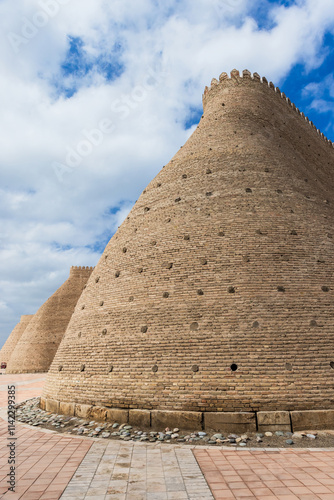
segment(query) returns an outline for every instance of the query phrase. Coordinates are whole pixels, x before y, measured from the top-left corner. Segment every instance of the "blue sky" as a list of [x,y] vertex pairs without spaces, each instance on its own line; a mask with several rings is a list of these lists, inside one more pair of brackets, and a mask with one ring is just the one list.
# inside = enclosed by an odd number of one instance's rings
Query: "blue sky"
[[274,82],[314,123],[329,139],[334,140],[334,12],[332,0],[252,0],[97,0],[90,2],[75,0],[1,0],[0,5],[1,27],[0,61],[1,141],[0,179],[0,347],[22,315],[34,313],[68,276],[71,265],[95,265],[109,239],[125,217],[143,189],[185,142],[196,126],[202,113],[201,97],[205,86],[224,71],[249,69]]

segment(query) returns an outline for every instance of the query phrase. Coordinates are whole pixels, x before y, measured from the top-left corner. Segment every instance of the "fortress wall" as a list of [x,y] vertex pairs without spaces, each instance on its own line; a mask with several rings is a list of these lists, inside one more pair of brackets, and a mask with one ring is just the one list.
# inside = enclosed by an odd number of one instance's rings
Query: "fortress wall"
[[334,408],[333,274],[334,270],[334,149],[274,88],[258,78],[240,78],[233,76],[214,85],[204,97],[204,114],[196,130],[184,146],[145,189],[126,220],[108,244],[79,301],[49,372],[43,394],[43,399],[111,408],[216,412],[298,410]]
[[89,267],[72,267],[70,271],[70,275],[68,279],[41,307],[34,316],[18,342],[14,350],[7,366],[6,373],[31,373],[46,372],[49,368],[63,336],[76,304],[92,272],[93,268]]
[[8,364],[8,363],[17,343],[20,339],[26,328],[33,317],[33,315],[22,315],[19,323],[18,323],[13,330],[2,348],[0,352],[0,363],[4,363]]

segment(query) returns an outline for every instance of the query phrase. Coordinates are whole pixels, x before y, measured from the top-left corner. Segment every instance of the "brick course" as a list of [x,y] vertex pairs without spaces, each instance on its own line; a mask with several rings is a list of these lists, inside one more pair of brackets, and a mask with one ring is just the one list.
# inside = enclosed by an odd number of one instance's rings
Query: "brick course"
[[145,189],[125,221],[109,242],[79,301],[48,374],[42,397],[63,402],[127,409],[240,412],[334,408],[334,312],[333,308],[334,234],[333,222],[334,184],[334,150],[331,144],[279,90],[257,75],[233,71],[230,78],[224,73],[203,95],[204,114],[196,130],[184,146]]
[[30,322],[17,344],[8,363],[6,373],[28,373],[47,372],[64,334],[76,304],[88,279],[92,272],[93,268],[79,267],[72,267],[70,271],[70,275],[68,279],[40,308]]

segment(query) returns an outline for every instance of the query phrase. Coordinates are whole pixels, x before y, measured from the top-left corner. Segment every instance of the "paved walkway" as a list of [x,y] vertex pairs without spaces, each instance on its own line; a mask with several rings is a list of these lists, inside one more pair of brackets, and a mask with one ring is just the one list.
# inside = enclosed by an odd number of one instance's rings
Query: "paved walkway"
[[334,500],[334,450],[294,449],[266,450],[253,449],[243,450],[171,445],[156,443],[139,443],[93,439],[68,436],[41,429],[37,429],[17,423],[15,436],[17,457],[16,493],[7,492],[8,456],[8,426],[6,421],[7,385],[16,383],[16,402],[40,395],[45,379],[45,374],[30,375],[0,375],[0,447],[0,499],[9,500],[92,500],[201,500],[225,499],[246,500],[250,499],[269,500]]
[[89,451],[61,498],[63,500],[93,499],[98,500],[176,500],[180,499],[199,500],[213,500],[210,490],[194,457],[190,447],[169,445],[139,443],[116,441],[96,442]]
[[250,499],[271,500],[334,500],[334,451],[300,449],[260,450],[228,450],[222,451],[218,449],[212,449],[194,450],[194,454],[211,488],[216,499],[238,499],[246,500]]
[[53,432],[44,432],[18,425],[15,433],[16,475],[15,480],[16,484],[15,493],[9,492],[7,483],[9,470],[8,460],[9,452],[8,443],[14,440],[8,437],[8,423],[1,419],[0,424],[0,498],[15,500],[21,499],[26,500],[58,500],[91,446],[91,441],[62,436]]

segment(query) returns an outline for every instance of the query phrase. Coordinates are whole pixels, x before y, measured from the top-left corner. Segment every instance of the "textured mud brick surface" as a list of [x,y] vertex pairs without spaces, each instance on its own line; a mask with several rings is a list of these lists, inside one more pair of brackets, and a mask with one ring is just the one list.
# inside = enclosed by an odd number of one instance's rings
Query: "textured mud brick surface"
[[334,234],[333,225],[334,183],[334,148],[279,90],[245,71],[242,77],[234,70],[230,79],[224,74],[205,91],[203,117],[192,136],[142,193],[129,215],[108,244],[77,305],[47,378],[43,397],[62,402],[130,409],[236,412],[241,411],[327,409],[334,408],[334,319],[333,308]]

